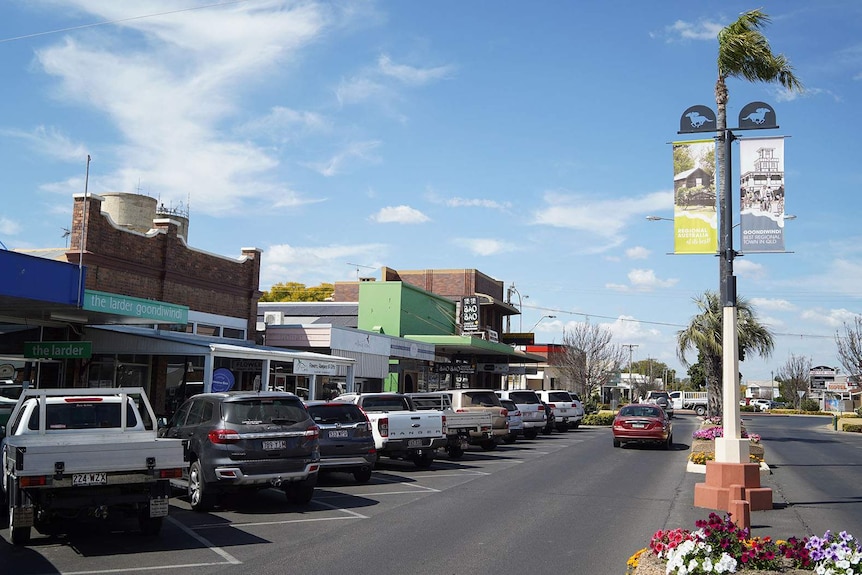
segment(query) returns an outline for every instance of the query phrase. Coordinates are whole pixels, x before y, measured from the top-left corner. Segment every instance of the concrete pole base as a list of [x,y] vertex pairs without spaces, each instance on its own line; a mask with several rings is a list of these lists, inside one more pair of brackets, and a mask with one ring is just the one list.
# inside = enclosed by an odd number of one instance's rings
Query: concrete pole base
[[[706,481],[695,485],[693,506],[729,512],[733,521],[746,521],[740,514],[745,515],[744,507],[739,502],[743,501],[747,503],[748,511],[769,510],[773,508],[772,489],[761,487],[760,480],[760,465],[752,463],[726,463],[709,460],[706,464]],[[750,525],[750,515],[747,521]]]

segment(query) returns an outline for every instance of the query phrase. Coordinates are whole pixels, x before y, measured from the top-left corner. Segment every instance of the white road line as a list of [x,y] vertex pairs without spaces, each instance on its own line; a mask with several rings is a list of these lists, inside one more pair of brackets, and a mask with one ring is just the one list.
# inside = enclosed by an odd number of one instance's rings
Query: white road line
[[227,527],[234,528],[239,528],[259,526],[279,525],[305,523],[332,521],[346,521],[355,519],[358,517],[323,517],[319,518],[313,518],[289,520],[273,521],[247,522],[236,522],[216,524],[207,524],[195,526],[194,530],[201,530],[223,528]]
[[186,568],[193,568],[213,566],[223,566],[233,564],[229,562],[214,562],[212,563],[200,563],[178,564],[163,565],[148,567],[123,568],[99,570],[77,571],[61,571],[59,575],[92,575],[116,573],[136,573],[144,571],[150,571]]
[[345,513],[361,519],[368,519],[368,517],[348,509],[331,505],[315,499],[315,503],[322,506]]
[[230,564],[241,564],[241,561],[240,561],[224,550],[216,546],[206,539],[193,531],[193,530],[185,525],[169,516],[166,519],[203,545],[222,557]]

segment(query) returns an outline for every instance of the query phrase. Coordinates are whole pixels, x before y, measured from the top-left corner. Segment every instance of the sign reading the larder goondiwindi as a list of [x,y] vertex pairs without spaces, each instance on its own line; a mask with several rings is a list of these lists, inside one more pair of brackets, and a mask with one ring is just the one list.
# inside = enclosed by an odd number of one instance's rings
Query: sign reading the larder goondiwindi
[[715,141],[710,139],[673,143],[674,179],[674,252],[681,254],[716,254],[718,244],[715,175]]
[[188,307],[158,301],[132,297],[92,290],[85,290],[83,309],[90,311],[101,312],[152,320],[156,323],[169,324],[188,324]]

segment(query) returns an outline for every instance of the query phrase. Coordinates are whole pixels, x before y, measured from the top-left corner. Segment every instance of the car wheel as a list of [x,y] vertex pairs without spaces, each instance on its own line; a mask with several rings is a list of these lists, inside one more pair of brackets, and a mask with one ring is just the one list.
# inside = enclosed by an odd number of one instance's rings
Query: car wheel
[[372,470],[370,467],[368,468],[361,469],[353,473],[354,478],[357,483],[366,483],[371,480],[372,474]]
[[569,427],[570,426],[566,423],[567,424],[560,424],[556,425],[556,428],[558,432],[564,433],[568,431]]
[[312,500],[315,487],[315,484],[297,483],[289,483],[284,488],[284,492],[289,503],[297,505],[303,505],[307,504]]
[[212,508],[213,500],[213,496],[206,484],[202,471],[200,460],[196,460],[191,463],[189,470],[188,485],[188,496],[190,504],[192,510],[198,512],[205,512]]
[[615,438],[613,440],[613,446],[614,448],[618,448],[621,447],[621,441]]
[[464,454],[464,449],[460,445],[456,446],[453,445],[447,448],[447,453],[449,457],[453,459],[457,459],[461,458]]
[[579,422],[571,423],[570,426],[571,429],[578,429],[580,424],[580,420]]
[[497,444],[495,440],[491,439],[486,439],[481,442],[480,445],[481,448],[486,451],[491,451],[497,449]]
[[415,456],[414,461],[415,466],[421,469],[426,469],[430,468],[433,463],[434,459],[433,453],[423,453],[420,455]]
[[530,429],[525,430],[524,434],[525,438],[531,440],[535,439],[538,435],[538,431],[534,428],[530,428]]
[[666,450],[670,450],[673,444],[673,436],[669,435],[666,441],[663,445],[663,449]]
[[513,434],[508,434],[503,437],[503,442],[507,444],[511,444],[515,443],[517,439],[515,435]]
[[138,520],[140,530],[143,535],[148,536],[155,536],[159,534],[161,530],[163,522],[163,517],[149,517],[149,508],[146,506],[139,511]]
[[701,416],[701,417],[705,415],[707,410],[705,406],[699,405],[697,406],[696,406],[694,412],[695,410],[696,415]]

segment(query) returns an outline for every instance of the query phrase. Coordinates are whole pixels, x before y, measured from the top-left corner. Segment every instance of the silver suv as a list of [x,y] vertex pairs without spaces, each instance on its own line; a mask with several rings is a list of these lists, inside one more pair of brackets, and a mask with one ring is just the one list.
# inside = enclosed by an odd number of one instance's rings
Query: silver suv
[[159,431],[159,436],[186,440],[190,465],[184,481],[192,509],[196,511],[205,511],[212,507],[218,493],[259,490],[270,487],[281,487],[290,503],[303,504],[311,501],[317,480],[320,463],[319,430],[300,399],[294,394],[282,392],[226,392],[195,395],[183,403],[167,425]]
[[672,419],[674,415],[674,408],[672,399],[670,397],[668,392],[654,390],[648,392],[644,402],[651,403],[659,405],[667,413],[668,417]]

